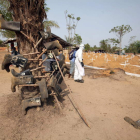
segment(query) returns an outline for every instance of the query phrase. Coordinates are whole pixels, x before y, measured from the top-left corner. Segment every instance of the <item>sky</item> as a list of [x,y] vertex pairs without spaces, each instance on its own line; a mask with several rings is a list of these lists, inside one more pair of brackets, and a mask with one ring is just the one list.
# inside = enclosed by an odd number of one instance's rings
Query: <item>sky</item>
[[68,33],[66,27],[66,21],[64,12],[67,10],[69,15],[70,14],[74,14],[75,17],[81,17],[81,19],[78,23],[76,30],[76,33],[80,35],[82,38],[82,43],[86,44],[88,43],[93,47],[94,45],[99,46],[99,42],[104,39],[113,38],[117,38],[117,36],[113,33],[109,33],[109,31],[114,27],[123,25],[129,25],[131,26],[133,30],[129,33],[125,35],[124,36],[122,40],[122,46],[123,48],[127,45],[129,44],[129,40],[131,36],[136,36],[135,40],[140,40],[140,15],[139,17],[140,11],[140,0],[45,0],[47,5],[50,9],[48,13],[47,12],[47,17],[49,20],[53,20],[57,22],[60,27],[59,29],[53,28],[52,29],[52,33],[56,34],[57,35],[64,39],[65,39],[65,35],[68,36]]

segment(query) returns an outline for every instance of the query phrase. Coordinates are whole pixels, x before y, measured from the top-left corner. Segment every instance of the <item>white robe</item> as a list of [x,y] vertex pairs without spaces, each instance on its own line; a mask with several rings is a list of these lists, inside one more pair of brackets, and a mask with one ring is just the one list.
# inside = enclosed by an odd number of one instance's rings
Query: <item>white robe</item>
[[81,64],[83,58],[82,57],[83,48],[81,46],[76,53],[75,57],[76,55],[75,64],[75,69],[74,76],[74,80],[82,80],[82,78],[85,74],[84,70],[84,66],[83,68]]

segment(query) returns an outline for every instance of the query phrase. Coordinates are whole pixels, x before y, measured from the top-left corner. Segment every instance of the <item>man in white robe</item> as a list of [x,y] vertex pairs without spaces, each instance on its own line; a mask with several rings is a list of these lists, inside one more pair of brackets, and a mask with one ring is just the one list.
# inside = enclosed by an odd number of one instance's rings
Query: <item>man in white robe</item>
[[75,56],[76,56],[75,62],[75,66],[74,79],[76,82],[84,83],[84,80],[82,78],[85,74],[84,70],[83,55],[84,44],[81,44],[79,49],[77,51]]

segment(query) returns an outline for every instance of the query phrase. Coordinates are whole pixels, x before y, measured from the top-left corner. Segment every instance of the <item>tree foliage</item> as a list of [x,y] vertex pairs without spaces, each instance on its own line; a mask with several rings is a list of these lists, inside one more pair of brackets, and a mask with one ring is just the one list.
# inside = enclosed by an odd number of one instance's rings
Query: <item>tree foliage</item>
[[85,50],[86,52],[90,51],[91,46],[87,43],[88,44],[83,45],[85,46]]
[[131,30],[132,32],[132,29],[130,25],[120,25],[122,26],[117,26],[113,28],[109,31],[109,33],[113,32],[118,36],[120,44],[120,48],[121,50],[121,46],[122,38],[125,34],[130,32]]
[[80,45],[82,43],[82,39],[80,35],[76,34],[75,33],[74,40],[74,44]]
[[64,37],[68,40],[66,41],[69,41],[69,43],[74,43],[75,38],[74,40],[74,38],[76,34],[76,30],[78,23],[79,22],[81,18],[79,17],[75,18],[74,15],[75,14],[68,14],[68,13],[67,9],[65,12],[66,26],[68,32],[68,36]]
[[140,40],[136,40],[138,41],[135,41],[129,44],[129,46],[126,46],[125,49],[126,53],[140,53]]
[[[2,14],[5,20],[8,21],[13,21],[12,15],[12,11],[10,10],[9,12],[9,9],[10,5],[9,0],[0,0],[0,14]],[[45,19],[43,23],[44,25],[44,29],[46,30],[48,26],[58,28],[60,28],[57,22],[54,22],[56,21],[46,19],[46,21]],[[16,36],[15,32],[7,30],[0,30],[0,35],[7,38],[14,38]],[[44,3],[44,9],[46,13],[50,10],[49,6],[48,8],[46,3]]]
[[57,22],[52,20],[47,20],[43,22],[44,26],[44,28],[46,31],[48,26],[51,27],[60,28]]
[[108,42],[115,44],[119,44],[120,43],[119,40],[120,39],[110,38],[109,37]]
[[[8,9],[10,5],[9,1],[7,0],[1,0],[0,3],[0,14],[2,14],[5,20],[10,21],[14,20],[12,18],[12,14]],[[7,30],[0,30],[1,37],[2,36],[8,38],[14,38],[16,34],[15,33],[15,32]]]

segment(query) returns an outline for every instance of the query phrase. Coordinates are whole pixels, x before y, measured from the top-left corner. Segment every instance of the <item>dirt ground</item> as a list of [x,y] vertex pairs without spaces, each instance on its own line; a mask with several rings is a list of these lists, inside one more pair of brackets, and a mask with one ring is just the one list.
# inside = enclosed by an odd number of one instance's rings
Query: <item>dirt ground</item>
[[[61,103],[63,110],[61,114],[56,105],[51,98],[47,106],[45,105],[39,110],[35,108],[29,109],[26,116],[22,116],[21,109],[20,95],[18,92],[12,93],[10,89],[11,83],[11,74],[4,71],[0,70],[0,97],[1,101],[0,108],[0,140],[140,140],[140,130],[136,129],[128,123],[123,120],[126,115],[136,121],[140,119],[140,78],[132,77],[125,75],[123,70],[116,69],[114,74],[107,74],[106,76],[106,71],[86,69],[86,76],[84,77],[85,83],[78,83],[74,82],[72,78],[68,79],[66,76],[66,81],[69,85],[72,91],[73,91],[72,95],[76,102],[79,106],[86,118],[91,128],[91,129],[86,126],[80,118],[74,109],[67,97],[68,91],[62,93]],[[0,51],[0,67],[5,52]]]
[[[120,68],[126,71],[127,72],[131,73],[140,74],[140,56],[138,55],[135,56],[131,54],[132,55],[120,55],[112,54],[100,53],[96,53],[90,52],[92,53],[83,53],[83,60],[85,65],[93,66],[95,67],[108,68],[106,69],[111,68]],[[69,62],[68,55],[69,54],[65,55],[67,59],[65,60],[68,62]],[[122,64],[126,64],[125,63],[129,65],[124,65]]]

